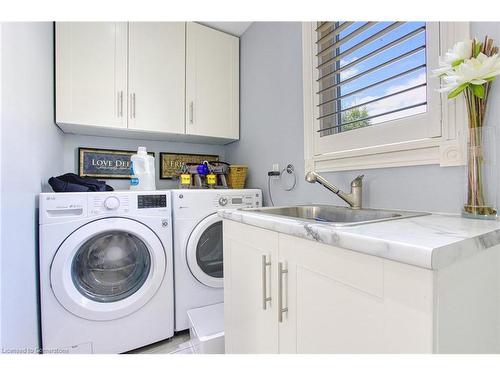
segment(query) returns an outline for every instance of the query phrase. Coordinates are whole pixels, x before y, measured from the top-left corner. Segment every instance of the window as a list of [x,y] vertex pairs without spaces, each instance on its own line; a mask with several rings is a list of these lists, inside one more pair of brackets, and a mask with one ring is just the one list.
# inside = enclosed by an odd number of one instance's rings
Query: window
[[[457,30],[465,33],[469,27],[465,24],[447,24],[446,30],[438,23],[390,21],[386,22],[324,21],[305,24],[303,30],[304,64],[305,145],[307,169],[332,170],[372,168],[387,166],[441,163],[443,149],[441,143],[454,140],[457,151],[459,138],[456,126],[443,126],[443,120],[449,121],[449,112],[454,115],[459,105],[448,108],[437,91],[439,81],[428,73],[437,65],[442,37],[451,38],[457,36]],[[458,150],[454,155],[456,160],[443,163],[448,165],[462,163]],[[422,150],[420,157],[415,152],[416,148]]]
[[426,26],[424,22],[323,22],[318,25],[316,35],[318,71],[320,136],[326,136],[417,114],[426,112],[426,48],[425,32]]

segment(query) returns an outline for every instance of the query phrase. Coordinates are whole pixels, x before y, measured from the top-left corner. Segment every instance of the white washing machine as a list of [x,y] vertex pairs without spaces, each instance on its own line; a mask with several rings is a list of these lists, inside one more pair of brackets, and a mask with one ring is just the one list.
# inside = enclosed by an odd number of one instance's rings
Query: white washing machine
[[45,353],[120,353],[156,342],[174,336],[174,322],[173,267],[171,221],[171,195],[167,191],[135,192],[117,192],[79,193],[40,193],[40,276],[42,346]]
[[191,309],[223,302],[223,251],[222,220],[217,214],[217,210],[225,208],[256,207],[261,206],[262,196],[260,189],[232,189],[228,190],[202,189],[196,190],[178,189],[172,191],[172,203],[174,250],[175,286],[175,331],[181,331],[189,328],[187,311]]

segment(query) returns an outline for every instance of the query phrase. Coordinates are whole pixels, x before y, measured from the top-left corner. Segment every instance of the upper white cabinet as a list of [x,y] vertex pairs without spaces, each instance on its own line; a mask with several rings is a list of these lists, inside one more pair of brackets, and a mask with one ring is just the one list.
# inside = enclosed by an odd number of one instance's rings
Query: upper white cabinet
[[235,139],[239,139],[239,38],[227,34],[196,23],[187,23],[186,79],[186,133],[196,135],[211,136]]
[[163,139],[211,143],[227,143],[239,138],[239,38],[194,23],[172,22],[136,22],[124,23],[102,22],[64,22],[56,24],[56,122],[66,132],[83,134],[106,135],[144,139]]
[[56,116],[57,122],[74,124],[121,128],[127,128],[126,98],[127,88],[127,23],[97,22],[58,22],[56,26]]
[[132,129],[175,133],[180,134],[184,133],[185,83],[185,24],[180,22],[130,22],[129,27],[129,70],[128,81],[129,87],[128,126]]

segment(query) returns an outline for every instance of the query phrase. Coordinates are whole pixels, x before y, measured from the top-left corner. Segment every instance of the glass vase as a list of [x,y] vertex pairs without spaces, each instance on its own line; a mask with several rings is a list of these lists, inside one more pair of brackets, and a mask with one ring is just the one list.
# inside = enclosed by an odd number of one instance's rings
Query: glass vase
[[497,215],[496,202],[496,161],[495,142],[496,136],[495,128],[488,126],[469,128],[467,147],[467,158],[466,173],[467,179],[466,196],[466,200],[463,207],[462,216],[477,219],[496,219]]

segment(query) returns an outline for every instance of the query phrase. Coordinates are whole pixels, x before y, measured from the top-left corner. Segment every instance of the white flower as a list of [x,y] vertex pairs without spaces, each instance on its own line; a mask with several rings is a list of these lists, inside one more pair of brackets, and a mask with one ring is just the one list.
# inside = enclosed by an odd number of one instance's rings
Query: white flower
[[467,59],[460,64],[446,71],[442,77],[443,83],[443,87],[438,91],[445,92],[451,91],[464,84],[481,85],[492,79],[498,75],[500,75],[500,59],[498,54],[487,56],[481,53],[475,58]]
[[453,69],[454,66],[463,61],[472,57],[472,47],[473,41],[469,39],[459,42],[455,43],[453,47],[446,52],[444,56],[439,58],[439,68],[433,70],[434,75],[439,76],[446,73]]
[[467,39],[461,42],[457,42],[445,55],[442,61],[451,65],[457,61],[468,59],[472,58],[472,48],[473,40]]

